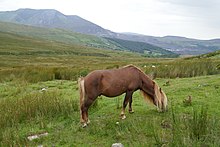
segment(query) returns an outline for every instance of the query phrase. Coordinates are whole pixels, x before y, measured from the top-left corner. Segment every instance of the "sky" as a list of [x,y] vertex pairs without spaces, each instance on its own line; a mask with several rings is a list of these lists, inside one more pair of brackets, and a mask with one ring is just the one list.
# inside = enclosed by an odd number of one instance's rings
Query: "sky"
[[44,9],[55,9],[66,15],[77,15],[98,25],[106,29],[116,32],[129,32],[147,35],[156,36],[168,36],[166,35],[189,37],[187,38],[205,39],[209,39],[220,38],[220,0],[0,0],[0,11],[8,11],[15,10],[21,8]]

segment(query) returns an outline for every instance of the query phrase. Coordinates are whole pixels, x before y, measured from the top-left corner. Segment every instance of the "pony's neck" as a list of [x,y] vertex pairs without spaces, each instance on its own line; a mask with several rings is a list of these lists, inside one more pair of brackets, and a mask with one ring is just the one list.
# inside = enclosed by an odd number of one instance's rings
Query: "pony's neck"
[[155,82],[148,77],[148,76],[143,73],[141,73],[141,76],[142,84],[140,89],[150,96],[150,98],[151,96],[153,100],[155,96],[155,89],[154,91],[155,83]]

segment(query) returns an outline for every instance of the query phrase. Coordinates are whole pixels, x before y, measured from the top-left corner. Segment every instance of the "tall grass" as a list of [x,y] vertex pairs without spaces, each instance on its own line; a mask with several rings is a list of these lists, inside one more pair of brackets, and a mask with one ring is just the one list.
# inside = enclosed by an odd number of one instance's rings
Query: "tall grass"
[[0,71],[0,81],[9,81],[18,80],[25,81],[29,82],[34,83],[42,81],[49,81],[58,79],[59,80],[77,80],[78,77],[87,75],[89,71],[87,69],[79,70],[69,67],[44,67],[39,66],[35,67],[29,67],[17,68],[13,69],[5,70]]
[[[161,78],[175,78],[203,76],[207,75],[220,74],[220,72],[219,65],[220,65],[219,61],[205,59],[197,60],[193,59],[195,60],[178,60],[170,62],[154,62],[154,61],[146,63],[147,64],[142,63],[139,65],[146,74],[153,75],[156,77]],[[92,70],[85,67],[79,68],[75,68],[68,66],[59,67],[39,66],[28,66],[26,67],[22,67],[0,70],[0,81],[10,81],[19,79],[22,81],[32,82],[33,83],[41,81],[46,81],[58,79],[65,80],[76,80],[81,76],[85,76]],[[113,65],[108,65],[104,66],[105,69],[119,68],[119,65],[111,64]],[[97,66],[96,69],[103,69],[103,67],[102,67]]]
[[214,60],[206,59],[202,59],[204,60],[178,60],[171,62],[165,63],[167,62],[161,63],[148,63],[147,66],[143,64],[145,73],[153,75],[157,77],[164,78],[175,78],[180,77],[178,78],[189,77],[203,76],[208,75],[219,74],[220,72],[219,67],[218,69],[219,62],[218,62]]
[[63,116],[67,116],[71,114],[72,112],[77,111],[78,111],[78,102],[77,100],[69,99],[63,99],[61,96],[60,98],[58,93],[54,91],[50,91],[52,92],[37,92],[29,94],[17,99],[13,98],[8,99],[4,99],[0,101],[0,130],[6,128],[6,127],[10,127],[17,126],[15,125],[24,121],[30,120],[36,117],[53,117],[57,115],[62,114]]
[[[167,119],[167,123],[166,125],[170,127],[168,127],[162,128],[162,130],[153,124],[154,131],[153,132],[156,145],[163,146],[163,145],[174,146],[208,146],[212,145],[211,146],[219,144],[219,140],[217,139],[216,135],[219,136],[220,134],[219,119],[208,115],[208,108],[203,106],[204,107],[198,108],[193,108],[192,112],[188,114],[178,114],[173,110],[175,109],[171,108],[171,113]],[[167,129],[166,133],[167,132],[169,132],[170,137],[166,137],[166,138],[162,135],[163,129]],[[172,104],[171,107],[173,107]]]
[[189,118],[188,126],[190,131],[190,136],[192,139],[203,140],[204,140],[207,134],[208,130],[208,120],[207,109],[203,108],[202,107],[200,112],[197,111],[199,110],[193,110],[193,116],[190,120]]

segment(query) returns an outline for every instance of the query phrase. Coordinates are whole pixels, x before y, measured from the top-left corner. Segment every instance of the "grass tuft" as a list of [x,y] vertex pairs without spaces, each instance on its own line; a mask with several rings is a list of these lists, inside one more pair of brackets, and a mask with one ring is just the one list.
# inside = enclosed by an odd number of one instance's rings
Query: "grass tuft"
[[78,111],[78,101],[74,100],[60,98],[58,93],[55,91],[41,92],[43,93],[37,92],[29,94],[28,94],[19,99],[19,98],[15,99],[13,98],[5,99],[0,101],[0,126],[1,128],[17,126],[15,125],[22,122],[33,119],[36,117],[53,117],[60,114],[64,116],[72,115],[71,114],[72,112],[77,111]]

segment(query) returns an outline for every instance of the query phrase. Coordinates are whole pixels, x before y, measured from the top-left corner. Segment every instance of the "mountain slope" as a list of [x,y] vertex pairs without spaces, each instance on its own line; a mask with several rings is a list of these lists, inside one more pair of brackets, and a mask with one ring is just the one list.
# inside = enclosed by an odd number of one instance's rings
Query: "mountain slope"
[[[199,59],[203,58],[208,59],[220,59],[220,50],[217,51],[209,53],[196,56],[185,58],[187,59],[191,59],[195,58]],[[218,66],[220,70],[220,63]]]
[[[112,41],[111,39],[99,37],[92,35],[88,35],[77,33],[73,33],[75,32],[60,29],[56,29],[44,28],[30,26],[24,25],[16,24],[5,22],[0,22],[0,31],[24,36],[37,38],[49,40],[47,41],[56,41],[71,44],[75,44],[93,47],[105,49],[122,50],[133,51],[135,51],[128,47],[129,46],[124,46],[120,45],[121,42]],[[166,50],[161,49],[161,53],[160,53],[156,55],[158,57],[163,57],[161,56],[170,57],[175,57],[168,54],[167,55]],[[145,55],[146,56],[155,56],[146,52],[138,52]],[[134,45],[138,46],[143,43],[140,43],[136,42],[133,46],[135,49]],[[147,50],[152,50],[152,48],[148,48],[148,47],[144,49]],[[159,48],[155,46],[154,46],[154,48]]]
[[127,40],[143,42],[149,43],[153,45],[155,45],[167,50],[174,52],[178,54],[187,55],[194,55],[203,54],[211,52],[218,50],[220,50],[220,39],[206,40],[201,40],[186,38],[185,37],[173,36],[158,37],[142,35],[137,34],[125,33],[126,34],[121,34],[116,36],[117,38]]
[[88,35],[77,33],[73,33],[75,32],[59,29],[55,29],[36,27],[25,25],[16,24],[12,23],[4,22],[0,22],[0,31],[5,32],[16,34],[24,36],[40,38],[53,41],[57,41],[66,43],[71,44],[77,44],[95,47],[100,48],[119,49],[118,46],[115,45],[110,42],[106,39],[99,37],[97,37],[92,35]]
[[[4,65],[8,65],[8,62],[12,63],[16,65],[21,64],[21,59],[23,63],[24,62],[23,58],[26,59],[28,58],[28,62],[24,64],[28,64],[33,60],[31,59],[36,60],[41,63],[41,58],[45,56],[45,59],[52,60],[57,57],[60,56],[66,56],[74,60],[74,58],[82,58],[82,59],[79,60],[84,60],[86,55],[87,56],[91,56],[91,58],[102,57],[111,57],[110,59],[116,57],[120,58],[121,57],[127,57],[125,58],[133,57],[137,57],[137,58],[141,57],[140,54],[133,53],[129,52],[125,52],[112,50],[109,50],[85,46],[76,44],[69,44],[61,42],[46,40],[41,38],[24,36],[12,33],[0,31],[0,56],[1,60],[0,65],[2,67],[4,67]],[[57,61],[57,63],[62,62],[61,61]],[[65,62],[65,60],[62,61],[63,62]],[[79,56],[83,56],[83,58],[82,57]],[[3,60],[6,59],[8,60]]]
[[114,42],[115,42],[121,46],[119,47],[126,49],[124,50],[129,50],[134,52],[138,52],[142,54],[145,54],[146,52],[146,56],[159,57],[157,56],[164,57],[178,57],[178,55],[170,51],[165,50],[157,46],[152,45],[147,43],[142,42],[138,42],[125,40],[113,38],[106,38],[108,39]]

